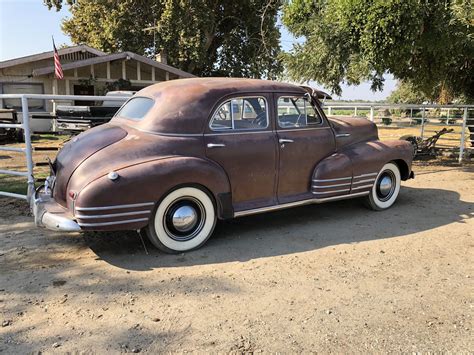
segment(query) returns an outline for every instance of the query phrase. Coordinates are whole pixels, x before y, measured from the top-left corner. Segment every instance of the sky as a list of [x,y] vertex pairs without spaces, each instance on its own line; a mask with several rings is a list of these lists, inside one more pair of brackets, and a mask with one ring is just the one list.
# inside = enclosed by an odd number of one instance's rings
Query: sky
[[[54,10],[49,11],[42,0],[0,0],[0,61],[35,54],[52,50],[51,36],[54,36],[57,48],[62,44],[71,44],[70,40],[61,30],[61,19],[71,15],[65,6],[59,13]],[[397,82],[391,75],[386,75],[384,90],[380,92],[371,92],[369,83],[363,83],[357,86],[342,85],[342,96],[334,99],[355,100],[368,100],[372,101],[385,99],[395,88]],[[284,50],[290,50],[293,43],[297,41],[281,26],[281,45]],[[325,88],[315,83],[317,87],[324,90]]]

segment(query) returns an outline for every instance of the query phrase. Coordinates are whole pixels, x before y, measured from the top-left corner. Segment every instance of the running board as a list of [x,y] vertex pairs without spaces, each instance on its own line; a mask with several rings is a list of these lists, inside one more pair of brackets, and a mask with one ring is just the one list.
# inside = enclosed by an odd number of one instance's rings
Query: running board
[[311,204],[316,204],[333,201],[341,200],[358,197],[369,195],[370,191],[363,192],[343,195],[324,198],[310,199],[304,200],[283,204],[276,205],[254,209],[234,212],[234,218],[250,215],[268,212],[299,206]]

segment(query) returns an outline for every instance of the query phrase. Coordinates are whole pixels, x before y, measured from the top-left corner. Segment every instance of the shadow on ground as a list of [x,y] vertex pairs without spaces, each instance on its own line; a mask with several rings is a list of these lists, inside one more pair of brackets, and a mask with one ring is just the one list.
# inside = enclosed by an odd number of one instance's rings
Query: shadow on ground
[[86,243],[99,258],[114,266],[126,269],[139,271],[165,267],[175,267],[232,262],[240,262],[254,259],[309,251],[334,245],[356,243],[394,237],[407,237],[411,234],[428,230],[456,222],[461,223],[474,215],[474,204],[461,201],[457,192],[438,189],[424,189],[404,187],[395,206],[385,212],[374,212],[366,209],[359,200],[349,200],[318,205],[311,205],[270,213],[245,217],[227,221],[219,221],[213,235],[203,248],[185,254],[167,255],[157,250],[145,239],[147,254],[139,236],[135,232],[89,233],[84,236]]

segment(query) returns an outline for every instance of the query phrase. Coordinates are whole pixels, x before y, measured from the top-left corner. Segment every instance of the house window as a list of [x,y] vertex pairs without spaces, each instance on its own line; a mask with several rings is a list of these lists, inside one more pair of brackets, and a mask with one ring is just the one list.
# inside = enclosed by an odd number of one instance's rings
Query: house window
[[210,124],[210,128],[215,131],[236,130],[241,130],[264,129],[268,127],[268,117],[266,101],[263,97],[246,97],[242,98],[234,98],[225,102],[215,111]]
[[[42,83],[4,83],[0,85],[2,95],[3,94],[44,94],[44,87]],[[34,111],[45,111],[45,101],[41,99],[28,99],[28,104],[29,110]],[[3,108],[14,109],[18,111],[22,110],[21,99],[7,99],[3,98]]]

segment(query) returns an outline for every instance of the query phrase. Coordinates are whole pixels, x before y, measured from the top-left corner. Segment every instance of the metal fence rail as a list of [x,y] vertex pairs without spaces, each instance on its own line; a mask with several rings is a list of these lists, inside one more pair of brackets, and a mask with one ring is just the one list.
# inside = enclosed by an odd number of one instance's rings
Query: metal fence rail
[[[439,131],[438,127],[452,128],[456,130],[441,137],[437,146],[438,148],[458,151],[458,160],[461,164],[464,158],[466,150],[472,151],[472,145],[474,141],[471,137],[468,129],[474,131],[474,105],[437,105],[433,104],[425,105],[403,104],[383,104],[335,102],[324,102],[323,107],[326,114],[331,117],[344,116],[351,116],[369,120],[375,123],[380,127],[412,128],[419,127],[419,136],[423,138],[429,133],[434,133]],[[388,110],[390,116],[377,114],[382,110]],[[402,111],[405,111],[405,116],[402,116]],[[437,114],[433,117],[433,112]],[[438,123],[433,121],[438,119]]]
[[12,147],[0,145],[0,151],[20,152],[25,154],[27,171],[5,170],[0,170],[0,174],[27,177],[27,194],[25,195],[4,191],[0,191],[0,196],[13,197],[30,201],[35,191],[35,180],[33,168],[34,167],[32,155],[33,149],[31,141],[31,137],[29,113],[28,100],[31,99],[54,100],[97,101],[107,100],[110,101],[123,101],[129,99],[129,97],[109,96],[91,96],[69,95],[55,95],[33,94],[0,94],[0,100],[5,99],[21,99],[22,115],[22,124],[12,124],[0,123],[0,128],[14,128],[23,130],[25,148]]

